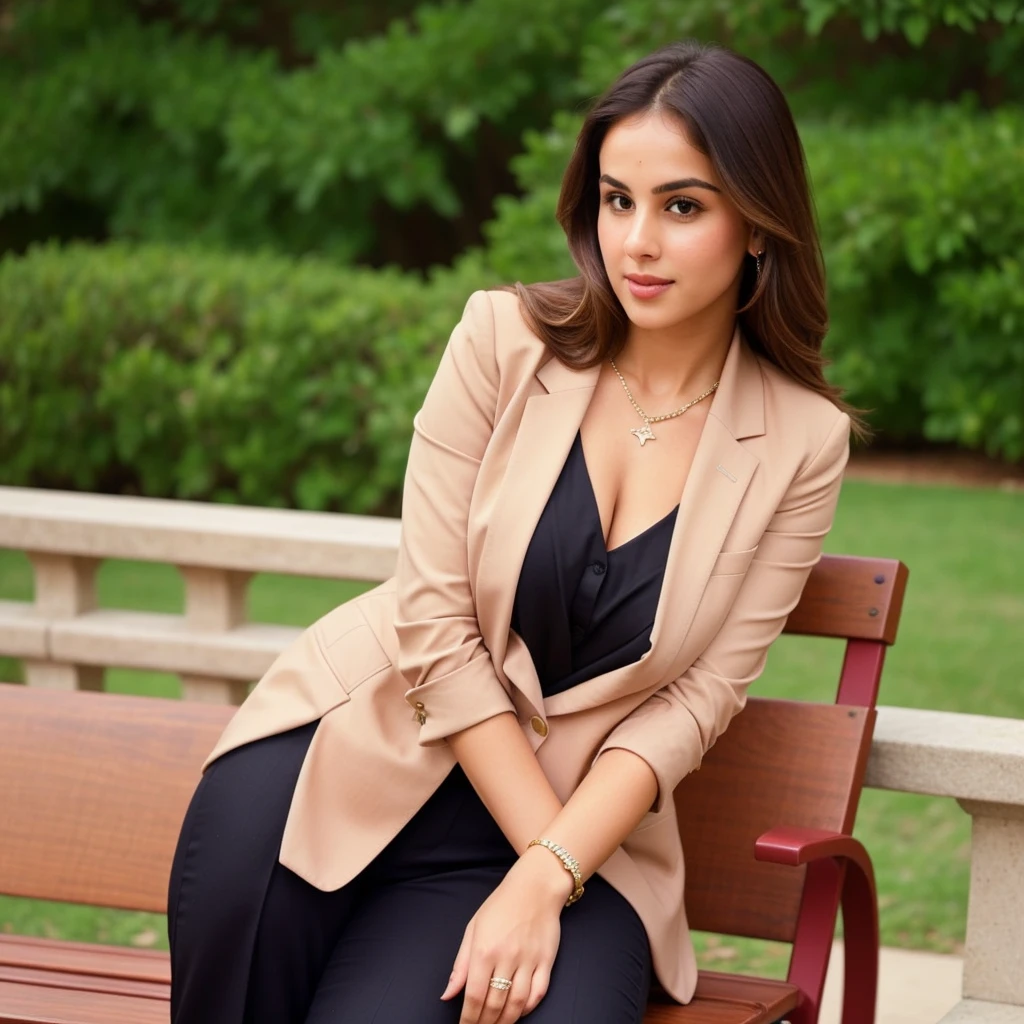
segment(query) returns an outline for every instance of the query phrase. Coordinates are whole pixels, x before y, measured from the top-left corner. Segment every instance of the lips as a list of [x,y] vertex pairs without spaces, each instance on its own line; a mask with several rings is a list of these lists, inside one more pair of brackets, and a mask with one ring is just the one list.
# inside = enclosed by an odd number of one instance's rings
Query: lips
[[634,274],[630,274],[625,277],[630,281],[642,286],[665,285],[672,284],[671,280],[650,275]]
[[671,280],[661,278],[650,275],[631,274],[626,276],[630,292],[633,297],[640,299],[653,299],[665,293],[673,283]]

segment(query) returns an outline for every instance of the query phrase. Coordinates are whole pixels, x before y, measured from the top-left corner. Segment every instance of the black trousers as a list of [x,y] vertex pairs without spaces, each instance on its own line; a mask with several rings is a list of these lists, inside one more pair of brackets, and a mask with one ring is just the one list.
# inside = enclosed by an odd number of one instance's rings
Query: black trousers
[[[172,965],[171,1024],[457,1024],[463,997],[441,1001],[466,925],[515,860],[514,852],[458,766],[390,845],[352,882],[333,893],[317,890],[277,862],[282,834],[297,775],[316,724],[255,742],[226,754],[208,769],[195,793],[184,822],[171,873],[168,922]],[[595,875],[581,901],[562,913],[562,940],[546,998],[527,1019],[533,1024],[640,1024],[650,987],[651,965],[647,936],[635,911],[617,891]]]

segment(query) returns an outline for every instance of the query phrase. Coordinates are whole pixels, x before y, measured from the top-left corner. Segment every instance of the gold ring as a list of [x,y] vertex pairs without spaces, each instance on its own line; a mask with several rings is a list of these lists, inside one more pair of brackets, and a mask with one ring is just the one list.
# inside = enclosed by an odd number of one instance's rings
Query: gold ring
[[508,979],[499,977],[492,977],[489,982],[489,987],[502,991],[508,991],[512,985],[512,981]]

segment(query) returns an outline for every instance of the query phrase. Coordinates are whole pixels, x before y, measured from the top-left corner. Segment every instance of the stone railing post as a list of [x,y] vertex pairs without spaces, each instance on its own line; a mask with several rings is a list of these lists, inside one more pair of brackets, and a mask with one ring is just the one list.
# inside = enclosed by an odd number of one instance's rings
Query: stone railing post
[[1000,804],[962,798],[957,802],[972,818],[971,874],[964,958],[963,994],[965,998],[1024,1006],[1024,885],[1020,879],[1024,863],[1024,797],[1021,804]]
[[[35,596],[34,611],[41,619],[67,619],[86,614],[96,608],[95,579],[100,560],[94,558],[28,551],[28,555],[34,570]],[[26,683],[30,686],[72,690],[103,690],[104,671],[102,667],[79,665],[27,658],[25,662]]]
[[[246,596],[252,573],[195,566],[178,566],[185,582],[185,620],[188,628],[207,633],[223,633],[234,629],[247,621]],[[246,697],[249,684],[244,681],[203,675],[181,674],[183,695],[186,699],[221,704],[240,704]]]
[[1024,721],[925,710],[884,707],[879,710],[865,782],[869,786],[898,791],[954,798],[972,818],[971,868],[961,1001],[941,1020],[943,1024],[1024,1024],[1024,836]]

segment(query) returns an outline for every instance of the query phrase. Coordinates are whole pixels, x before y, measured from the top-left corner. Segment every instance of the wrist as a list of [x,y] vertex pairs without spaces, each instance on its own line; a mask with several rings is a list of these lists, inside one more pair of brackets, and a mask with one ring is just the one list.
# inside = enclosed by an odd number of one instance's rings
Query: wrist
[[560,907],[565,905],[567,901],[575,890],[575,883],[573,877],[556,857],[541,847],[535,846],[527,849],[520,857],[518,862],[529,876],[533,886]]

